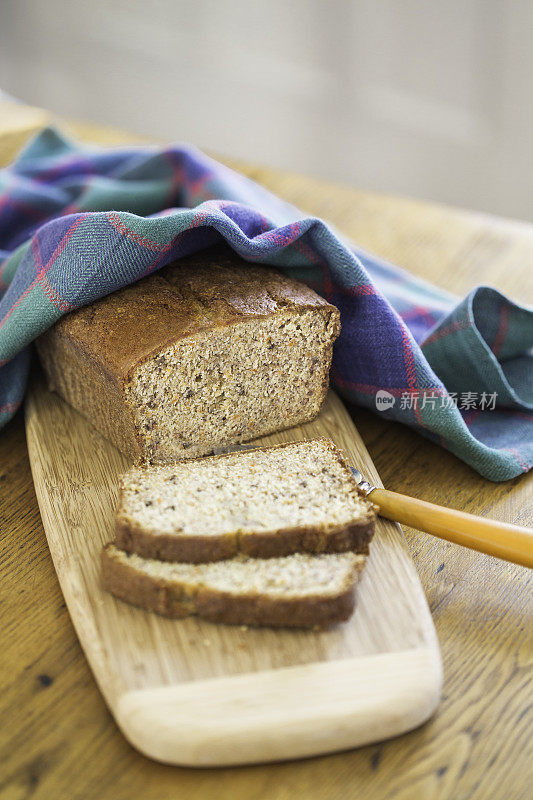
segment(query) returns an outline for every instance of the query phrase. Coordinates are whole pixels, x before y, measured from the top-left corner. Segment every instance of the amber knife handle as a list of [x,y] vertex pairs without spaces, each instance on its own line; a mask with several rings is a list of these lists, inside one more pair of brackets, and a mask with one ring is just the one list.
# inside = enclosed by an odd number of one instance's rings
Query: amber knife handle
[[440,506],[381,488],[372,488],[368,495],[369,499],[379,507],[379,515],[446,540],[533,569],[533,529],[497,521]]

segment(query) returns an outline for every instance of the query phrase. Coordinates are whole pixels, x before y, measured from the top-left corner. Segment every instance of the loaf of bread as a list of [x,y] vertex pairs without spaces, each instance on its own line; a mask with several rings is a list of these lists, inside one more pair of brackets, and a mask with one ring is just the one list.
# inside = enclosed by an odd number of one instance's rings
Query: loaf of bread
[[84,415],[106,437],[133,460],[161,463],[203,456],[217,447],[248,440],[311,420],[318,414],[327,390],[333,343],[340,331],[339,311],[306,286],[271,269],[245,263],[228,249],[214,249],[184,259],[93,304],[66,315],[37,340],[37,348],[50,387]]
[[239,554],[259,558],[286,556],[295,552],[326,553],[351,551],[367,555],[374,527],[374,506],[360,494],[352,474],[335,445],[329,439],[323,438],[265,448],[258,448],[169,465],[131,469],[121,480],[114,540],[120,549],[148,558],[198,563],[232,558]]
[[233,624],[303,627],[324,627],[344,621],[352,614],[355,601],[355,585],[366,558],[351,553],[312,555],[300,554],[266,560],[241,558],[203,564],[184,564],[145,559],[136,554],[128,554],[111,544],[104,548],[102,555],[102,576],[104,587],[121,600],[168,617],[179,618],[191,615],[197,615],[213,622]]

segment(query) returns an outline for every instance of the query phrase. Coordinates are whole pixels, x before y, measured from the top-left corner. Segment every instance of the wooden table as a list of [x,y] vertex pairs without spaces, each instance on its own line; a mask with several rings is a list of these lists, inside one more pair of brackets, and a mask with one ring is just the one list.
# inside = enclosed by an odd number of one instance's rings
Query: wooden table
[[[528,797],[533,778],[531,707],[531,583],[528,571],[409,530],[405,533],[430,603],[443,654],[445,680],[441,705],[435,717],[420,729],[392,741],[337,755],[275,765],[208,770],[165,767],[140,756],[122,738],[101,698],[69,620],[47,548],[31,477],[21,412],[0,434],[1,623],[0,696],[0,800],[35,798],[46,800],[164,800],[171,798],[281,800],[292,798],[438,799],[517,800]],[[247,174],[306,211],[330,220],[359,244],[448,289],[461,293],[480,283],[488,283],[525,302],[532,302],[533,226],[400,198],[373,194],[259,166],[231,162]],[[533,525],[531,475],[497,485],[486,480],[450,454],[406,428],[354,407],[352,414],[386,486],[434,502],[524,525]],[[0,105],[0,159],[4,164],[31,132],[38,129],[49,116],[40,110]],[[123,133],[80,124],[69,126],[78,136],[110,143],[133,141]]]

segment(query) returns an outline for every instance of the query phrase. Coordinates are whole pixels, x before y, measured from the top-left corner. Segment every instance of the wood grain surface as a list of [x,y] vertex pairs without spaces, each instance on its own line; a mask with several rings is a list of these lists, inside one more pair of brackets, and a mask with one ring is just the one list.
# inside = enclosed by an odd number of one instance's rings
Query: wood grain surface
[[[366,744],[409,731],[429,718],[440,699],[442,674],[440,654],[429,609],[399,526],[380,518],[357,594],[357,611],[348,622],[323,632],[280,630],[215,625],[198,619],[168,620],[127,605],[103,590],[100,578],[100,551],[113,537],[119,477],[132,464],[108,442],[82,416],[46,388],[43,380],[35,377],[26,404],[26,431],[34,484],[48,543],[66,603],[81,643],[102,692],[124,734],[141,752],[166,763],[211,766],[269,761],[319,754]],[[379,486],[379,477],[350,418],[339,398],[331,390],[317,420],[254,441],[261,446],[325,436],[333,440],[349,460]]]
[[[117,800],[221,799],[286,800],[297,798],[388,800],[527,800],[533,778],[531,687],[533,644],[531,634],[531,585],[529,571],[407,529],[409,546],[427,595],[441,646],[445,675],[443,695],[438,711],[425,726],[394,740],[353,751],[280,764],[209,770],[167,767],[140,756],[122,737],[102,700],[69,619],[46,543],[32,481],[21,414],[0,433],[0,529],[2,535],[0,701],[0,799]],[[533,302],[530,277],[533,258],[533,226],[406,199],[372,194],[254,165],[230,162],[305,211],[328,219],[362,246],[445,288],[461,293],[480,283],[491,284],[524,302]],[[350,411],[385,485],[391,489],[517,524],[533,525],[532,475],[497,484],[486,481],[452,455],[404,427],[357,408]],[[126,134],[87,124],[70,124],[70,130],[88,140],[117,144],[134,140]],[[2,134],[14,112],[0,103],[0,161],[4,163],[16,150],[12,124],[7,149]],[[15,143],[21,145],[42,121],[38,110],[31,125],[19,124]]]

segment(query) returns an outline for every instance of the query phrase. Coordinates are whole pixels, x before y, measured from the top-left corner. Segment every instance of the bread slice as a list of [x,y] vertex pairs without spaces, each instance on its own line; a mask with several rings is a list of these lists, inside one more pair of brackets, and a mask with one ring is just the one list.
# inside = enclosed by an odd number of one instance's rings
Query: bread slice
[[110,543],[102,551],[102,577],[104,587],[121,600],[168,617],[178,618],[197,615],[213,622],[236,624],[299,627],[324,627],[347,620],[355,605],[355,585],[366,558],[351,553],[312,555],[300,554],[266,560],[239,558],[217,563],[195,564],[172,563],[143,558],[135,554],[128,554]]
[[323,438],[271,447],[254,449],[165,466],[133,469],[122,478],[115,528],[115,540],[119,548],[148,558],[198,563],[232,558],[238,554],[263,558],[281,557],[297,552],[326,553],[353,551],[367,555],[374,528],[375,511],[373,505],[360,494],[352,474],[335,445],[330,440]]
[[340,331],[340,312],[305,285],[274,270],[245,262],[228,248],[215,248],[187,257],[138,282],[63,317],[37,340],[37,349],[50,387],[85,416],[100,432],[135,462],[165,463],[208,455],[218,447],[248,440],[309,421],[318,415],[328,387],[333,344]]

